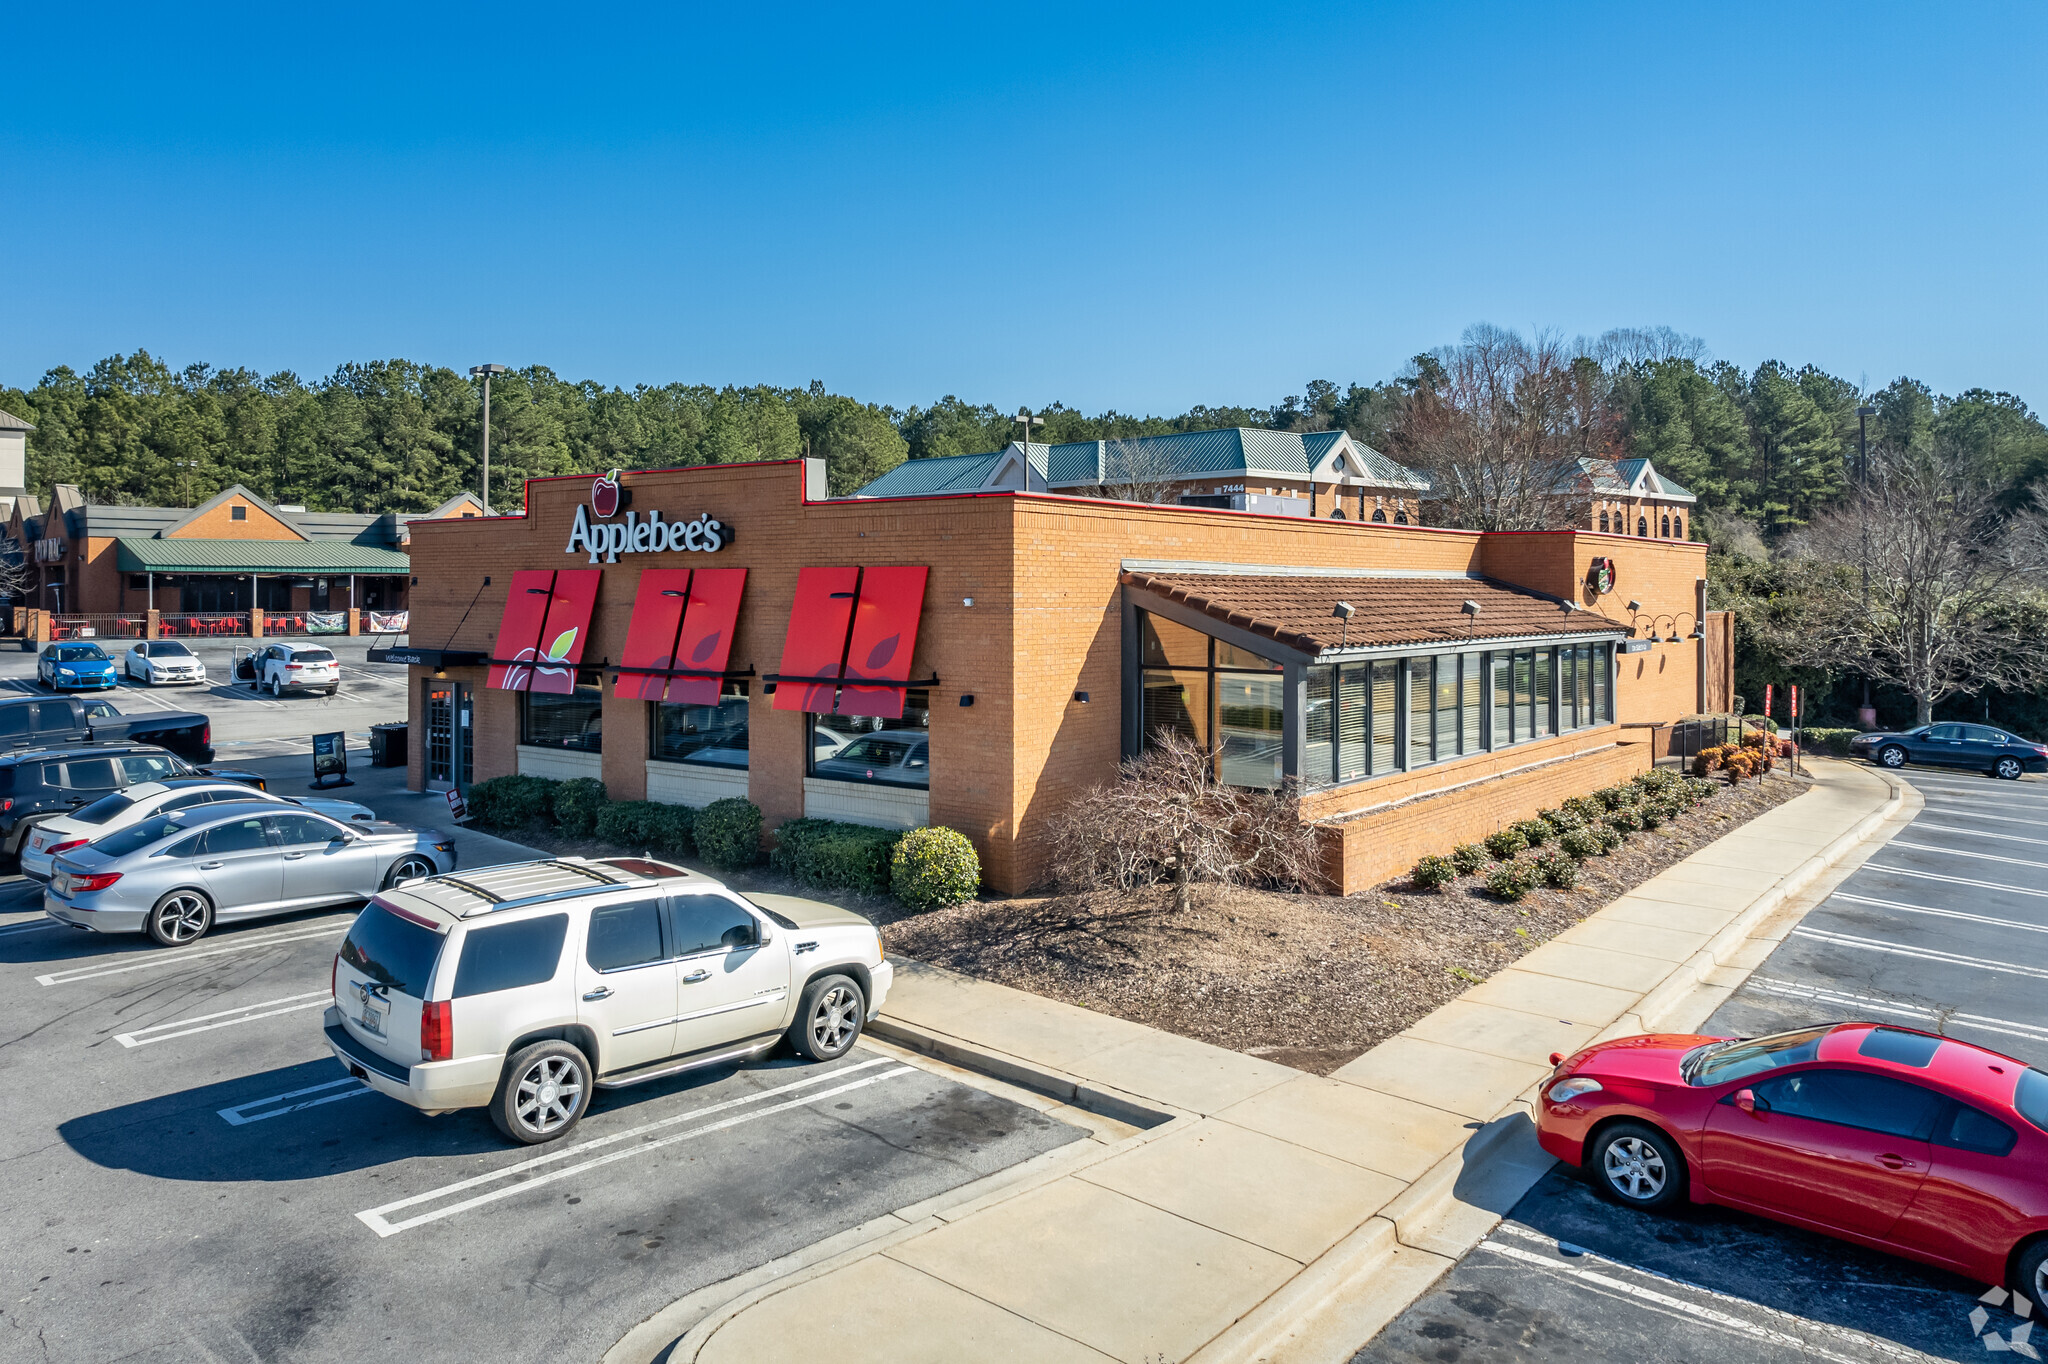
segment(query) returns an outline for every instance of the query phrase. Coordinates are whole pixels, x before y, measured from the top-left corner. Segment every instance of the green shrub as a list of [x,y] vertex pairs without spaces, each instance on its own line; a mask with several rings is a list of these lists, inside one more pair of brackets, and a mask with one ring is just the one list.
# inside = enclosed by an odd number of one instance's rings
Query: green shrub
[[1436,890],[1453,881],[1459,873],[1452,860],[1448,857],[1432,855],[1419,859],[1412,869],[1410,879],[1417,888],[1425,890]]
[[1610,827],[1624,834],[1640,831],[1643,826],[1641,814],[1636,809],[1625,807],[1612,811],[1604,822]]
[[1579,873],[1579,861],[1562,850],[1549,850],[1539,854],[1531,863],[1546,885],[1558,889],[1572,889],[1576,884]]
[[1540,847],[1553,837],[1554,832],[1549,824],[1540,819],[1528,819],[1515,822],[1510,828],[1521,833],[1529,847]]
[[1625,841],[1626,834],[1603,819],[1599,824],[1589,827],[1589,832],[1597,836],[1600,841],[1603,853],[1611,853]]
[[1538,818],[1550,826],[1553,831],[1560,835],[1573,830],[1583,828],[1586,822],[1582,816],[1569,809],[1559,808],[1539,812]]
[[1499,830],[1485,838],[1484,845],[1488,853],[1495,859],[1501,861],[1510,860],[1528,847],[1527,839],[1516,827]]
[[690,807],[651,801],[611,801],[603,805],[596,813],[594,827],[596,837],[602,841],[645,853],[687,857],[693,852],[692,830],[696,811]]
[[855,890],[864,893],[879,893],[890,888],[891,855],[902,831],[807,817],[787,821],[776,830],[777,845],[768,858],[771,866],[814,888]]
[[1593,794],[1609,812],[1627,807],[1631,807],[1637,803],[1640,793],[1632,786],[1625,783],[1601,789]]
[[1655,830],[1667,821],[1669,812],[1661,802],[1654,800],[1645,800],[1636,812],[1642,827],[1647,830]]
[[1800,741],[1802,748],[1809,752],[1819,752],[1846,758],[1850,754],[1849,743],[1861,730],[1850,728],[1819,727],[1800,730]]
[[1630,782],[1645,794],[1658,794],[1670,791],[1680,780],[1680,774],[1670,769],[1662,768],[1653,768],[1632,778]]
[[538,822],[553,822],[555,791],[560,783],[546,778],[517,775],[508,775],[477,782],[470,787],[467,799],[469,811],[476,822],[487,827],[518,831]]
[[1691,803],[1698,804],[1712,798],[1720,788],[1719,784],[1705,778],[1696,777],[1686,779],[1682,788]]
[[1501,899],[1511,902],[1520,900],[1534,887],[1538,879],[1538,873],[1531,862],[1520,860],[1506,860],[1497,864],[1487,876],[1486,885],[1488,890]]
[[700,855],[707,861],[720,868],[737,869],[753,865],[759,859],[762,816],[760,808],[744,798],[728,797],[713,802],[696,814],[693,832]]
[[609,799],[604,784],[595,778],[576,778],[562,781],[554,792],[554,813],[564,835],[574,838],[589,838],[594,833],[599,812]]
[[922,912],[973,899],[979,891],[981,873],[977,854],[970,840],[961,832],[942,826],[930,826],[907,831],[896,843],[890,859],[890,888],[900,902],[913,911]]
[[1589,828],[1569,830],[1559,838],[1559,849],[1566,854],[1581,861],[1603,853],[1606,846],[1599,833]]
[[1600,800],[1593,796],[1582,795],[1569,798],[1562,805],[1563,810],[1578,817],[1585,825],[1597,822],[1604,814],[1607,808]]
[[1478,871],[1492,859],[1486,849],[1479,844],[1469,843],[1456,846],[1448,857],[1459,875],[1468,875]]
[[1761,728],[1769,734],[1775,735],[1778,729],[1777,723],[1773,720],[1760,714],[1751,713],[1742,717],[1750,727]]

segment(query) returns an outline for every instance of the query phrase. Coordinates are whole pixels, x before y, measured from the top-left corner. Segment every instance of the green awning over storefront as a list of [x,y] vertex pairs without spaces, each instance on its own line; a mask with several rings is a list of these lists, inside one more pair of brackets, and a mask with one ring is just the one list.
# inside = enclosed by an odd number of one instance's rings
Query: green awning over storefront
[[118,539],[118,565],[122,572],[179,574],[406,575],[411,571],[407,553],[331,539],[311,541],[127,537]]

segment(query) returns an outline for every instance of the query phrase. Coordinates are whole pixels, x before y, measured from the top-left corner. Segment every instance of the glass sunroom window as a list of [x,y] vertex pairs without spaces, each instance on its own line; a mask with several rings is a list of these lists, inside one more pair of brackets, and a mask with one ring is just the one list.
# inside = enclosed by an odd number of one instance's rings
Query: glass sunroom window
[[[1287,700],[1281,664],[1146,611],[1139,615],[1143,702],[1142,729],[1146,737],[1167,730],[1182,734],[1214,757],[1217,779],[1231,785],[1268,788],[1279,786],[1284,768],[1283,724]],[[1328,770],[1329,740],[1324,737],[1324,771]]]
[[1371,738],[1370,763],[1373,776],[1396,771],[1398,759],[1396,740],[1397,728],[1396,708],[1401,664],[1398,660],[1379,660],[1371,663]]
[[1427,658],[1409,659],[1409,693],[1407,763],[1410,768],[1424,765],[1434,760],[1432,741],[1432,710],[1433,690],[1431,672],[1432,659]]

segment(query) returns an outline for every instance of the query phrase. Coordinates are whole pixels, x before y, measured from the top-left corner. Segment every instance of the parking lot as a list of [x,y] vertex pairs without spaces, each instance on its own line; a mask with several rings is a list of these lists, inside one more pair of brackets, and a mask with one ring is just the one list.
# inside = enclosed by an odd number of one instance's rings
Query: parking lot
[[[1601,1361],[1749,1359],[1765,1364],[1794,1360],[1982,1359],[1992,1335],[2001,1354],[2039,1329],[1979,1297],[1987,1286],[1725,1209],[1695,1208],[1660,1219],[1600,1201],[1578,1173],[1559,1166],[1528,1194],[1487,1240],[1356,1356],[1356,1361],[1560,1360]],[[1970,773],[1913,767],[1902,772],[1927,798],[1924,811],[1820,904],[1703,1027],[1710,1033],[1754,1035],[1820,1022],[1870,1019],[1941,1031],[2048,1067],[2048,807],[2048,778],[2000,782]]]
[[[583,1124],[564,1142],[534,1149],[508,1146],[480,1110],[428,1119],[347,1079],[320,1038],[332,957],[353,914],[317,912],[222,930],[174,951],[49,925],[30,884],[0,881],[0,1030],[9,1100],[0,1112],[0,1217],[11,1233],[0,1246],[0,1356],[59,1360],[346,1360],[370,1347],[399,1358],[597,1358],[633,1324],[691,1291],[1086,1135],[1033,1109],[863,1045],[830,1065],[802,1065],[784,1056],[599,1094]],[[495,842],[471,835],[465,866]]]

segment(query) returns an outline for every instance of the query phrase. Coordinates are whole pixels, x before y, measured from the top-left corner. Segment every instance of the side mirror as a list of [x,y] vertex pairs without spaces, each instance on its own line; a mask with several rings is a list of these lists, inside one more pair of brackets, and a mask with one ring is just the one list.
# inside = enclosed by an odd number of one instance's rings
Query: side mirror
[[1745,1088],[1738,1091],[1734,1097],[1735,1105],[1743,1112],[1753,1114],[1758,1110],[1758,1104],[1753,1090]]

